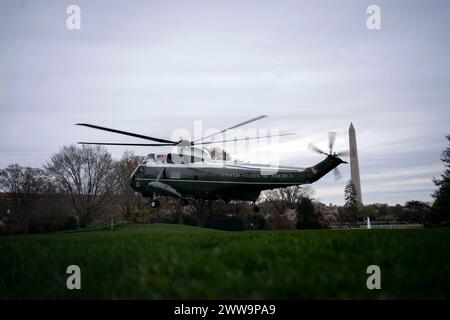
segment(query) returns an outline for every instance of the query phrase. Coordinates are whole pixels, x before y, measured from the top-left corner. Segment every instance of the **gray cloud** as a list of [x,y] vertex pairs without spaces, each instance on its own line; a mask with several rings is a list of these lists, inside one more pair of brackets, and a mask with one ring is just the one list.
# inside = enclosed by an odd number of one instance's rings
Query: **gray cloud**
[[[0,106],[1,123],[0,168],[14,161],[24,165],[40,166],[63,145],[82,140],[130,140],[72,126],[77,122],[89,122],[166,137],[176,128],[193,129],[193,120],[203,120],[206,127],[220,128],[260,114],[272,116],[254,126],[299,131],[298,139],[284,138],[280,146],[283,164],[307,166],[321,159],[305,150],[311,140],[325,146],[328,129],[339,131],[337,149],[346,149],[348,122],[353,121],[357,129],[364,199],[369,202],[403,202],[409,199],[429,200],[432,189],[431,177],[440,174],[439,156],[446,144],[443,136],[448,133],[450,116],[449,39],[450,4],[446,1],[376,1],[382,11],[382,31],[369,31],[366,27],[366,9],[373,1],[138,1],[126,4],[122,1],[77,1],[82,11],[82,30],[70,31],[65,28],[66,8],[72,1],[39,1],[10,1],[3,4],[0,13]],[[335,182],[328,175],[315,185],[318,195],[324,202],[342,202],[345,178],[349,176],[348,168],[342,166],[343,181]],[[119,157],[124,148],[109,148],[115,157]]]

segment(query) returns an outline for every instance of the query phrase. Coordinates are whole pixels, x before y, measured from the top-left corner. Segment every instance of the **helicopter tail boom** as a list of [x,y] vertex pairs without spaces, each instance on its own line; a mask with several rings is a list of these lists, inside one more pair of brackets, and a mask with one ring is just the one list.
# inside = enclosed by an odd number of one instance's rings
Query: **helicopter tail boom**
[[310,184],[318,180],[324,176],[331,171],[334,170],[335,175],[336,179],[340,179],[340,175],[337,169],[338,166],[343,163],[348,163],[341,159],[337,156],[333,155],[328,155],[324,160],[313,166],[307,169],[309,173],[310,180]]

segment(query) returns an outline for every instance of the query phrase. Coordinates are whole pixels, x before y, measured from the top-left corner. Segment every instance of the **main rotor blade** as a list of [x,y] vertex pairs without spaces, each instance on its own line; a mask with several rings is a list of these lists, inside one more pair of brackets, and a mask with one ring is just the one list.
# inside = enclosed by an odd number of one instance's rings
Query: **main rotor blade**
[[339,180],[342,179],[342,176],[338,168],[339,167],[335,167],[333,170],[334,176],[335,176],[335,180]]
[[350,154],[349,150],[347,150],[340,152],[336,153],[337,156],[349,156]]
[[192,142],[192,144],[196,144],[195,143],[203,140],[214,136],[220,134],[224,133],[229,130],[234,129],[241,126],[267,117],[267,115],[262,115],[260,116],[259,116],[233,126],[222,130],[218,132],[201,138]]
[[159,142],[164,143],[172,143],[170,144],[175,145],[178,143],[173,141],[143,135],[138,134],[119,130],[108,128],[90,124],[82,123],[77,123],[76,125],[88,127],[100,130],[108,131],[111,132],[130,136],[143,139]]
[[274,137],[279,136],[283,136],[294,135],[297,133],[282,133],[284,134],[271,135],[267,136],[255,137],[251,137],[236,139],[223,140],[219,141],[200,142],[196,143],[196,142],[191,143],[194,145],[202,145],[219,143],[230,142],[246,140],[261,139]]
[[109,145],[128,146],[173,146],[175,145],[171,143],[151,144],[145,144],[127,143],[116,143],[98,142],[78,142],[78,144],[89,145]]
[[337,133],[332,131],[330,131],[329,134],[329,153],[332,154],[333,149]]
[[313,144],[311,142],[308,146],[308,150],[309,149],[317,153],[321,154],[328,155],[328,154],[320,149]]

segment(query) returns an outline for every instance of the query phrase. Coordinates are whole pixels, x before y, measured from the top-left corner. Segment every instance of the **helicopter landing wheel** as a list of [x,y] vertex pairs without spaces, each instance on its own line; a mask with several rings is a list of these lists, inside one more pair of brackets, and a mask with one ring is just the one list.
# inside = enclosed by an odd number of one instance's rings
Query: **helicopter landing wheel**
[[150,203],[150,207],[153,208],[158,208],[160,204],[159,200],[155,199],[153,200],[151,200]]
[[185,206],[189,204],[189,201],[186,199],[182,198],[180,201],[181,206]]

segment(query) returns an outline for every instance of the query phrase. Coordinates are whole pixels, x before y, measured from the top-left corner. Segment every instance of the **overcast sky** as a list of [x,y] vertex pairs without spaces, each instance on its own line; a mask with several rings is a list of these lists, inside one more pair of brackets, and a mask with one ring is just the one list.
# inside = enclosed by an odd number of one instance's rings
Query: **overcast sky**
[[[137,142],[135,140],[74,126],[78,122],[87,122],[169,139],[176,128],[192,130],[196,120],[202,121],[204,128],[222,128],[262,114],[270,116],[251,127],[297,132],[295,137],[281,138],[277,150],[282,164],[308,166],[324,158],[306,150],[310,140],[326,150],[328,130],[338,131],[337,151],[348,148],[348,125],[353,122],[357,132],[363,199],[366,203],[380,202],[401,203],[411,199],[431,201],[432,177],[440,174],[443,168],[439,160],[440,154],[446,146],[445,135],[450,133],[450,1],[299,1],[226,0],[130,1],[40,1],[11,0],[0,3],[0,168],[12,163],[41,167],[61,146],[83,140]],[[314,184],[317,198],[324,202],[343,203],[343,187],[349,177],[349,166],[340,165],[344,179],[335,182],[331,173]],[[81,7],[81,30],[66,29],[66,9],[71,3]],[[381,30],[367,30],[367,6],[377,4],[381,10]],[[119,147],[109,147],[109,151],[117,158],[125,150]],[[159,150],[135,148],[135,153],[142,154]],[[254,161],[250,153],[233,156]]]

